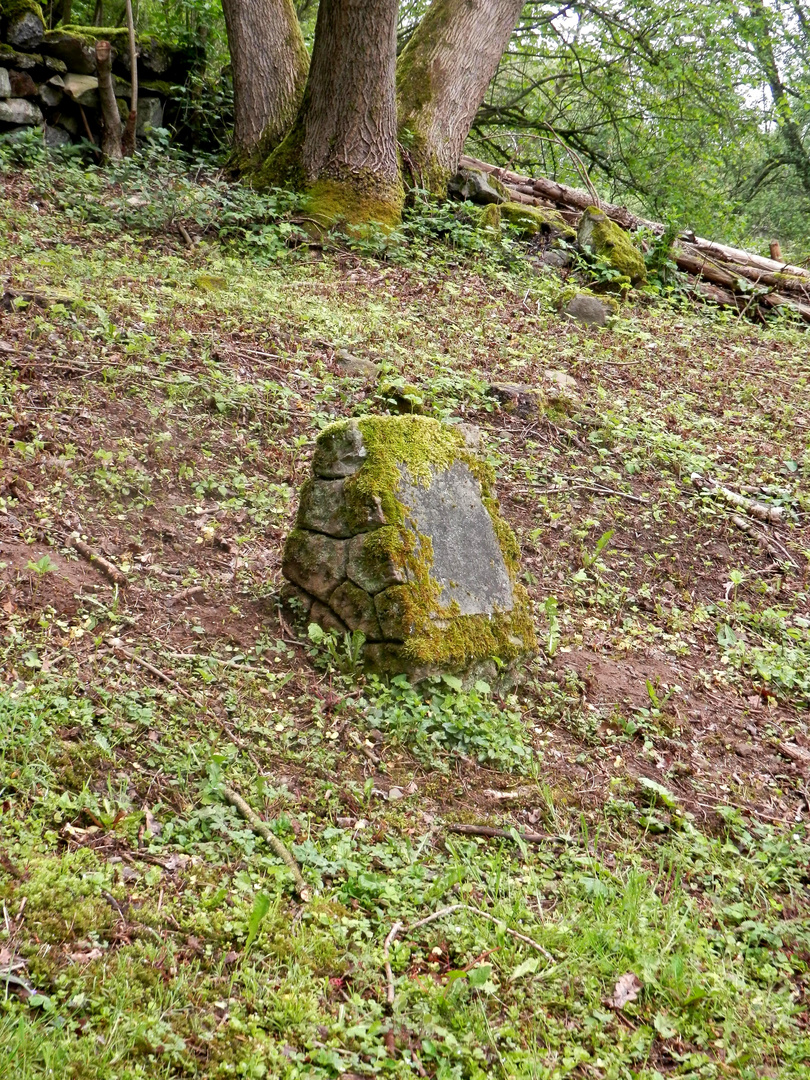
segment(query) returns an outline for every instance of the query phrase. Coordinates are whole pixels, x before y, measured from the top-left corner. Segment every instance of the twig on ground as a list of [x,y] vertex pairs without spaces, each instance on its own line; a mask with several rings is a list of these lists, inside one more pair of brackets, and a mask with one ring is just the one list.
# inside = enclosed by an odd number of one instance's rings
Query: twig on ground
[[126,587],[129,583],[128,577],[109,560],[97,553],[81,539],[78,533],[73,533],[68,538],[68,544],[90,563],[95,565],[115,584],[121,587]]
[[223,785],[221,789],[222,794],[226,801],[236,808],[257,834],[261,836],[273,850],[278,857],[287,865],[295,882],[298,895],[303,902],[307,902],[311,897],[311,892],[295,859],[285,845],[272,832],[264,821],[259,817],[242,797],[230,787]]
[[395,984],[390,962],[390,947],[402,930],[407,929],[409,935],[415,930],[450,914],[460,911],[467,911],[495,923],[503,925],[505,933],[535,949],[551,963],[555,963],[555,958],[541,945],[529,937],[518,932],[505,925],[505,920],[475,907],[459,903],[441,909],[407,927],[402,921],[395,922],[385,940],[383,947],[384,967],[387,985],[387,1005],[393,1006],[395,999]]
[[703,477],[698,473],[692,473],[691,478],[692,483],[698,490],[710,492],[720,497],[730,504],[743,510],[751,516],[759,520],[773,524],[781,524],[784,520],[784,511],[779,507],[767,505],[739,494],[724,486]]
[[185,690],[167,674],[133,651],[125,647],[120,638],[110,638],[109,643],[113,650],[132,662],[136,663],[162,681],[183,697],[192,702],[198,704],[192,695]]
[[359,735],[354,732],[349,732],[349,739],[372,764],[379,766],[381,762],[381,758],[366,747]]
[[564,844],[571,844],[570,838],[557,834],[510,831],[493,827],[452,823],[448,823],[444,825],[447,831],[463,835],[478,836],[490,838],[500,838],[514,840],[516,836],[525,843],[537,843],[550,842]]
[[751,523],[740,515],[734,514],[731,519],[735,526],[741,531],[755,540],[758,545],[770,554],[781,564],[786,560],[796,569],[797,565],[785,547],[774,538],[767,537],[756,530]]
[[187,248],[192,249],[194,248],[195,244],[190,235],[182,223],[177,222],[176,225],[177,229],[180,234],[183,241]]

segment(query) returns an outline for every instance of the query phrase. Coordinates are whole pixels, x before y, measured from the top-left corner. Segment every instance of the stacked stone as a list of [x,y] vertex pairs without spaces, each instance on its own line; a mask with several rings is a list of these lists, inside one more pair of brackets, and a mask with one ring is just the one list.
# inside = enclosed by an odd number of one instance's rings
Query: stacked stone
[[[59,147],[86,138],[88,129],[99,142],[101,117],[95,56],[95,40],[111,40],[114,88],[123,123],[128,119],[131,88],[127,30],[74,27],[46,30],[41,8],[35,0],[0,0],[0,134],[22,132],[32,128],[41,128],[46,146]],[[142,136],[164,124],[164,108],[174,85],[185,83],[193,60],[188,51],[147,36],[138,40],[139,89],[137,131]]]
[[[479,620],[488,627],[496,617],[508,618],[526,605],[512,569],[507,566],[492,519],[493,507],[484,505],[481,484],[470,469],[468,451],[431,473],[429,483],[416,481],[403,461],[396,490],[381,498],[355,482],[362,470],[375,464],[364,442],[362,420],[328,428],[317,441],[310,479],[302,486],[296,524],[285,545],[282,570],[289,583],[288,594],[296,597],[311,621],[328,630],[361,631],[366,639],[364,658],[367,669],[388,674],[403,672],[416,678],[475,669],[477,673],[494,677],[496,661],[473,648],[435,662],[416,647],[425,626],[414,613],[414,598],[431,597],[432,609],[420,613],[441,633],[460,620]],[[421,416],[374,418],[378,430],[422,427],[428,438],[442,425]],[[505,649],[511,655],[525,655],[534,649],[534,633],[521,622],[521,630],[511,633]],[[420,590],[420,577],[432,587]],[[422,560],[426,572],[413,568]]]

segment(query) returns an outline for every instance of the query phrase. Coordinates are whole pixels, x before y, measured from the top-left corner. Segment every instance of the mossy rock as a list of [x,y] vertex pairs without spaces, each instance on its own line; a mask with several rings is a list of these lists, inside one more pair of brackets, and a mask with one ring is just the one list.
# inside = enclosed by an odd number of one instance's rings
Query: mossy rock
[[459,170],[453,178],[447,184],[448,194],[456,196],[462,199],[485,205],[495,205],[505,203],[509,200],[509,192],[497,178],[479,169],[466,168]]
[[36,48],[42,40],[45,29],[45,25],[41,5],[34,0],[1,0],[0,5],[0,25],[4,39],[11,47],[25,51]]
[[608,218],[604,212],[595,207],[590,207],[583,212],[577,233],[577,239],[581,248],[588,250],[605,261],[623,277],[636,287],[647,283],[646,267],[642,253],[635,247],[628,233]]
[[501,220],[500,205],[491,202],[489,205],[485,206],[479,217],[478,228],[496,237],[500,237],[501,233]]
[[[425,416],[406,415],[366,417],[331,425],[318,437],[313,464],[314,478],[305,484],[297,526],[286,543],[282,571],[297,587],[318,598],[343,625],[367,635],[369,668],[389,674],[463,674],[484,664],[508,669],[537,648],[528,598],[518,581],[519,551],[514,534],[500,514],[494,492],[492,471],[468,449],[462,432]],[[352,527],[355,536],[344,541],[301,526],[325,523],[342,537]],[[314,604],[309,616],[327,627]]]
[[522,237],[529,237],[541,234],[552,235],[556,238],[574,239],[577,234],[573,227],[567,223],[560,213],[554,209],[509,201],[499,205],[501,223],[507,223],[517,229]]

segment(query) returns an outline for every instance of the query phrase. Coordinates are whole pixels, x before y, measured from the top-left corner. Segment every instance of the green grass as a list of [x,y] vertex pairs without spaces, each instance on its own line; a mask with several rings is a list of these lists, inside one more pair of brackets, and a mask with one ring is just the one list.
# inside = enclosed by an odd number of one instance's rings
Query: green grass
[[[171,166],[126,167],[113,184],[99,172],[54,174],[42,161],[28,174],[5,171],[0,252],[17,286],[72,295],[76,302],[12,309],[0,329],[0,422],[6,435],[0,468],[0,1075],[18,1078],[431,1077],[437,1079],[807,1077],[810,848],[805,771],[778,750],[807,746],[807,650],[810,465],[806,335],[783,321],[761,328],[674,296],[634,296],[610,331],[586,333],[559,320],[560,279],[534,275],[514,242],[491,248],[447,208],[414,212],[401,235],[340,242],[323,252],[296,245],[291,201],[257,202],[214,177],[201,186]],[[542,652],[513,696],[438,683],[429,696],[361,680],[350,643],[314,641],[277,612],[280,552],[317,431],[335,419],[389,408],[391,392],[341,377],[332,359],[339,348],[370,358],[433,417],[479,424],[506,517],[519,536]],[[524,421],[499,413],[485,390],[493,379],[543,385],[547,368],[576,376],[583,402],[571,411]],[[727,508],[689,483],[694,470],[784,507],[786,524],[773,531],[795,567],[735,528]],[[237,789],[295,855],[314,896],[300,904],[286,868],[223,798],[223,784]],[[66,544],[74,528],[129,576],[119,590]],[[621,1011],[610,1004],[617,980],[632,972],[642,988]],[[404,923],[390,949],[395,999],[388,1007],[383,944],[395,923]],[[453,824],[494,824],[507,838],[459,836]],[[181,220],[199,241],[189,253],[172,231]]]

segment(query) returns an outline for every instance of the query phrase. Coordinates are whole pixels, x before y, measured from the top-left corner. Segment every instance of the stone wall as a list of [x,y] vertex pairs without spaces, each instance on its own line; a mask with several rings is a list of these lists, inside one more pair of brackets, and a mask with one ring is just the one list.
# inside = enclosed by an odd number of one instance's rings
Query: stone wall
[[[0,0],[0,135],[32,129],[41,129],[46,146],[60,147],[91,136],[96,143],[100,142],[100,107],[95,57],[95,40],[109,40],[112,47],[114,86],[122,121],[127,122],[131,90],[127,29],[68,26],[47,30],[41,9],[35,0]],[[192,51],[145,34],[137,39],[139,91],[137,132],[142,136],[165,124],[165,109],[201,58]]]

